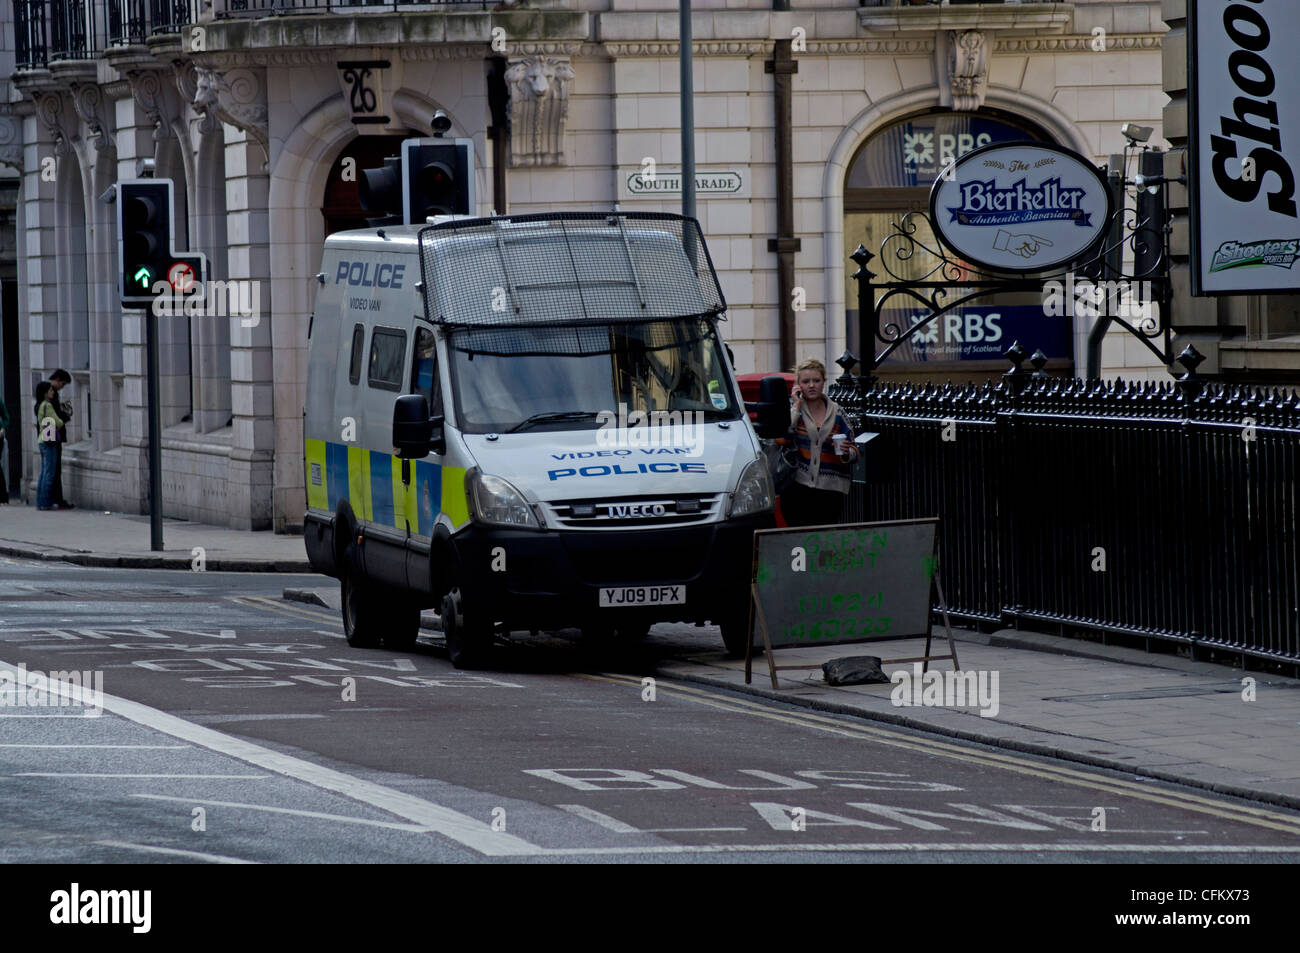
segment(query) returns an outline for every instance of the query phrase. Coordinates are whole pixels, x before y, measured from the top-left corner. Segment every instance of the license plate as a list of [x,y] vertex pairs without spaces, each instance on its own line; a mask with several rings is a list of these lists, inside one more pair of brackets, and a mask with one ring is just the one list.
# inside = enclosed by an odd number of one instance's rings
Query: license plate
[[649,606],[675,604],[683,604],[685,600],[685,585],[680,585],[617,587],[612,588],[602,587],[599,591],[599,606],[604,607],[633,606]]

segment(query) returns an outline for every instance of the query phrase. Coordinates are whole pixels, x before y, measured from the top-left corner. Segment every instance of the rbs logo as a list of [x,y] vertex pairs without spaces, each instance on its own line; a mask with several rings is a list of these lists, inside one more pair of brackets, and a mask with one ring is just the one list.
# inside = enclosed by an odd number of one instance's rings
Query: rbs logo
[[[932,344],[949,344],[996,343],[1002,339],[1002,330],[999,325],[1002,318],[1001,313],[991,313],[983,315],[968,312],[964,314],[946,314],[917,334],[916,341]],[[940,322],[942,322],[942,340],[940,340]]]

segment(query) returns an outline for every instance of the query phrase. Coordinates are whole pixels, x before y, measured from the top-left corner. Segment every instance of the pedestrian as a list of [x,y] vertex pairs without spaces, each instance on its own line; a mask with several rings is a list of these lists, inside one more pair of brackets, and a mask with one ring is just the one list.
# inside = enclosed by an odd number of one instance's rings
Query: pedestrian
[[[10,418],[5,404],[2,397],[0,397],[0,457],[2,459],[6,432],[10,426]],[[0,505],[9,504],[8,482],[2,465],[0,465]]]
[[786,523],[791,526],[811,526],[832,524],[839,521],[845,499],[850,489],[850,466],[860,453],[853,442],[854,434],[845,414],[839,405],[825,396],[826,368],[821,362],[810,358],[799,364],[795,371],[796,379],[792,389],[791,428],[782,442],[798,449],[795,479],[781,496],[781,511]]
[[[61,401],[58,395],[71,380],[70,374],[60,367],[52,373],[49,380],[54,393],[50,395],[50,401],[63,426],[71,420],[73,409],[70,401]],[[59,437],[56,447],[56,459],[53,488],[54,506],[59,509],[71,509],[75,506],[65,498],[63,491],[62,476],[62,453],[63,445],[66,441],[66,425],[59,430]]]
[[55,509],[53,488],[55,475],[57,471],[57,447],[64,425],[55,408],[52,397],[57,394],[49,381],[42,381],[35,387],[35,412],[38,442],[41,459],[41,466],[37,487],[37,509],[44,511]]

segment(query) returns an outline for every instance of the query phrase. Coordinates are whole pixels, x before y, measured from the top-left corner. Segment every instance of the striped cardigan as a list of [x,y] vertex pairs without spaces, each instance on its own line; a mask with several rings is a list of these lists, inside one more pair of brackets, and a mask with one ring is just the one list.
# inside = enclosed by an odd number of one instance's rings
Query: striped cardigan
[[[850,489],[851,464],[857,458],[858,450],[853,443],[854,433],[841,407],[826,397],[828,408],[820,428],[815,424],[807,409],[800,413],[791,408],[791,427],[785,438],[775,441],[786,446],[793,445],[798,449],[796,482],[812,488],[848,493]],[[841,459],[835,452],[831,437],[836,434],[844,434],[851,453],[848,460]],[[819,452],[813,456],[814,440]]]

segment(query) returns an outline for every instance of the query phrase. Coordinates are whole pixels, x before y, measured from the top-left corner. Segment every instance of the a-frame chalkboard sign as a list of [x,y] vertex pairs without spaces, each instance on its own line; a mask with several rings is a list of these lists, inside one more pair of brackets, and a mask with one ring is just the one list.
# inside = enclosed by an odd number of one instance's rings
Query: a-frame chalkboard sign
[[[772,649],[846,644],[925,637],[927,645],[923,656],[883,660],[882,664],[900,664],[950,659],[957,670],[957,655],[937,569],[938,518],[899,521],[761,530],[755,532],[748,646],[746,652],[746,684],[751,681],[755,636],[766,653],[773,689],[778,688],[777,670],[817,668],[821,665],[775,665]],[[949,654],[932,656],[931,607],[937,595],[948,640]]]

